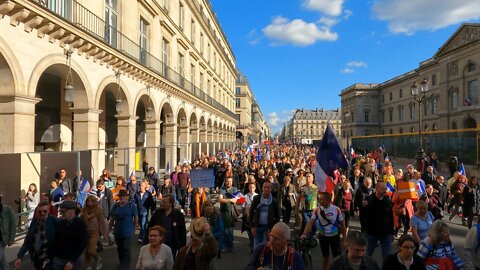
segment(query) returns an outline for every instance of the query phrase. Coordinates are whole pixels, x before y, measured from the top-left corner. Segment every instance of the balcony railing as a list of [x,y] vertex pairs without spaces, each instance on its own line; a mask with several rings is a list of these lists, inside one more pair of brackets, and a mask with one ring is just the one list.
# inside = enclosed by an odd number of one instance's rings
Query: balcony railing
[[101,42],[105,43],[159,75],[191,94],[223,113],[239,121],[239,117],[220,103],[215,100],[176,71],[151,54],[137,43],[133,41],[117,29],[107,23],[88,9],[76,1],[54,0],[30,0],[47,9],[79,28],[93,36]]

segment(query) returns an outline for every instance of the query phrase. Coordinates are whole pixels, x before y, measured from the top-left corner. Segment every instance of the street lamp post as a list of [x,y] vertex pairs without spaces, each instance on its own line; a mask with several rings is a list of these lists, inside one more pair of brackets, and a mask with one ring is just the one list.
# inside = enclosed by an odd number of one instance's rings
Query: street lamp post
[[419,115],[418,140],[418,148],[417,153],[415,157],[417,164],[417,170],[421,172],[423,171],[423,162],[425,158],[425,153],[423,149],[422,142],[422,124],[421,105],[426,96],[429,89],[428,80],[425,76],[419,85],[416,81],[411,87],[411,94],[416,102],[419,104],[419,109],[418,107]]

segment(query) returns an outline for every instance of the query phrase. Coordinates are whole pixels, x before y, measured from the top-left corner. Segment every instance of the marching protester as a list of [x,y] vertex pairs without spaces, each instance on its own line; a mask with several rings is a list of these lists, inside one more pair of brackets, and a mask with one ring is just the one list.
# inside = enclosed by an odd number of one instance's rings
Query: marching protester
[[368,197],[374,193],[374,189],[372,183],[372,181],[370,177],[364,177],[363,182],[357,190],[355,194],[354,206],[355,210],[358,214],[361,228],[361,231],[364,232],[366,231],[367,217],[367,211],[366,204],[364,204],[364,201],[366,201]]
[[421,242],[419,250],[417,254],[423,259],[428,269],[463,269],[465,263],[458,256],[452,243],[450,237],[449,228],[447,224],[440,220],[436,220],[429,230],[427,235],[423,241]]
[[225,181],[225,186],[220,189],[220,194],[218,200],[220,203],[220,211],[225,225],[223,241],[224,239],[224,248],[225,252],[233,252],[233,236],[233,227],[234,227],[238,217],[236,206],[237,199],[232,195],[237,192],[237,188],[232,186],[233,184],[233,179],[229,176]]
[[[463,203],[463,190],[465,186],[467,183],[467,177],[463,175],[459,174],[457,179],[455,180],[454,181],[450,187],[450,195],[452,196],[451,201],[449,207],[450,210],[451,206],[454,206],[454,210],[451,213],[449,220],[450,221],[458,214],[459,214],[462,209]],[[466,218],[467,217],[463,216],[461,218],[463,226],[467,225],[466,222]]]
[[149,215],[149,211],[153,212],[156,208],[156,204],[154,199],[154,195],[147,191],[148,180],[144,179],[140,184],[140,189],[134,196],[134,202],[137,207],[138,213],[138,217],[140,229],[137,241],[139,243],[143,243],[143,241],[146,236],[147,227],[148,223]]
[[172,182],[170,177],[171,176],[167,174],[165,175],[164,176],[164,182],[159,189],[157,195],[158,199],[161,200],[165,195],[170,194],[173,196],[175,202],[176,193],[175,188],[175,187]]
[[426,201],[420,200],[417,204],[417,208],[415,214],[411,217],[410,222],[410,226],[415,243],[418,248],[420,244],[427,235],[428,231],[432,225],[435,219],[432,213],[428,209],[428,205]]
[[[178,250],[186,245],[186,235],[187,235],[185,222],[185,218],[183,214],[180,210],[174,208],[174,198],[172,194],[167,194],[162,197],[161,202],[161,207],[153,213],[147,227],[148,228],[158,225],[165,229],[163,236],[163,243],[170,247],[173,257],[176,257]],[[145,242],[148,242],[148,239],[145,239]]]
[[54,247],[53,246],[54,251],[53,268],[55,270],[71,269],[78,270],[82,269],[82,263],[80,258],[87,245],[88,236],[86,223],[76,215],[77,204],[73,201],[65,200],[60,206],[60,212],[62,216],[61,220],[57,224],[55,228]]
[[296,203],[296,193],[295,188],[293,184],[291,184],[291,179],[288,175],[283,178],[283,183],[280,187],[278,201],[278,207],[280,211],[281,209],[282,215],[282,219],[284,223],[288,224],[290,223],[291,215],[292,210]]
[[252,234],[254,237],[254,249],[260,244],[267,240],[268,233],[271,229],[275,223],[277,223],[280,219],[280,217],[277,200],[273,196],[271,193],[272,189],[272,183],[269,181],[265,181],[262,186],[262,194],[253,198],[252,204],[250,208],[249,217],[249,223],[251,227],[250,229]]
[[389,197],[386,194],[387,187],[385,183],[379,181],[375,188],[375,193],[369,196],[363,203],[366,206],[367,220],[366,232],[368,241],[367,255],[372,256],[378,242],[380,242],[382,253],[382,257],[384,258],[390,253],[392,245],[394,229],[393,220],[393,204]]
[[391,270],[395,269],[402,270],[426,270],[425,264],[422,258],[415,254],[414,250],[416,249],[415,239],[411,236],[406,234],[401,236],[398,240],[397,244],[399,251],[388,256],[385,259],[382,270]]
[[117,252],[119,260],[119,270],[125,270],[130,269],[131,257],[131,242],[134,235],[135,228],[138,226],[138,213],[137,206],[133,202],[129,200],[128,190],[120,190],[119,193],[120,200],[112,207],[109,224],[109,232],[114,228],[113,233],[117,247]]
[[104,239],[108,239],[108,234],[106,220],[103,208],[99,206],[97,197],[89,195],[85,201],[85,205],[81,212],[79,216],[85,223],[87,227],[88,238],[87,243],[87,247],[85,251],[85,265],[88,270],[92,269],[92,259],[96,261],[95,268],[98,270],[102,268],[102,261],[101,257],[97,253],[97,244],[100,240],[100,236],[104,236]]
[[40,194],[35,183],[31,183],[29,186],[27,193],[25,196],[25,200],[26,206],[27,211],[30,211],[27,217],[28,221],[27,223],[27,227],[31,225],[30,224],[33,218],[35,210],[40,200]]
[[342,211],[336,206],[331,203],[331,195],[327,192],[320,192],[318,198],[320,203],[319,207],[315,209],[313,214],[307,224],[303,233],[300,238],[302,239],[306,239],[315,223],[318,219],[319,227],[319,238],[321,250],[323,257],[323,269],[328,269],[329,263],[330,249],[331,249],[333,258],[334,258],[341,254],[341,244],[340,233],[345,241],[346,237],[346,229],[344,217]]
[[[249,239],[249,243],[250,253],[254,252],[253,251],[254,241],[254,237],[250,229],[251,229],[251,225],[249,222],[250,218],[249,216],[251,205],[255,196],[257,196],[256,189],[257,183],[255,182],[248,182],[247,184],[249,188],[249,192],[244,195],[245,199],[245,204],[243,205],[242,226],[242,230],[241,228],[242,234],[245,230],[246,231]],[[253,176],[252,177],[254,180]]]
[[131,201],[135,200],[134,199],[135,194],[140,190],[140,184],[135,175],[132,174],[129,178],[130,179],[130,183],[129,181],[126,186],[126,190],[128,191],[129,199]]
[[463,199],[463,203],[462,207],[463,217],[467,219],[467,225],[470,230],[472,226],[474,216],[478,215],[480,207],[480,190],[478,184],[478,180],[475,176],[471,176],[468,180],[465,186],[464,186],[462,195]]
[[173,268],[174,261],[172,253],[170,247],[169,247],[163,243],[164,237],[165,229],[158,225],[148,228],[148,235],[149,243],[143,246],[140,250],[139,255],[136,266],[135,270],[147,270],[151,269],[168,270],[172,270]]
[[378,270],[380,269],[374,259],[366,255],[367,245],[367,240],[363,233],[356,231],[350,231],[347,236],[346,241],[346,251],[342,255],[335,258],[330,266],[330,269],[335,270],[348,270],[352,269],[373,270]]
[[480,268],[480,223],[470,228],[466,236],[464,246],[465,266],[465,270],[479,270]]
[[191,238],[189,244],[180,249],[175,259],[174,268],[176,270],[187,270],[192,269],[201,270],[205,270],[209,269],[210,262],[217,254],[217,245],[214,237],[211,233],[208,221],[203,217],[194,219],[191,223],[189,229]]
[[353,213],[354,205],[354,199],[353,190],[351,187],[350,181],[342,181],[341,186],[335,193],[333,201],[333,204],[342,210],[342,213],[344,217],[345,227],[346,227],[346,231],[348,234],[349,222],[350,218],[352,211]]
[[221,257],[221,252],[223,248],[223,240],[224,224],[223,220],[221,216],[215,207],[212,201],[209,200],[203,203],[203,211],[202,216],[206,218],[210,226],[211,230],[211,234],[214,236],[217,243],[217,258],[220,259]]
[[16,269],[20,268],[22,264],[22,259],[25,255],[28,252],[33,263],[33,267],[38,270],[43,269],[51,269],[54,256],[54,249],[55,229],[59,219],[55,216],[49,214],[49,203],[45,201],[40,201],[35,210],[35,216],[29,227],[21,248],[20,249],[17,254],[17,258],[14,263]]
[[[120,198],[119,197],[119,191],[122,190],[126,189],[126,185],[125,180],[123,176],[118,176],[116,180],[115,187],[110,190],[112,193],[112,197],[114,201],[114,202],[118,202]],[[99,181],[97,179],[97,190]],[[98,198],[98,193],[97,196]]]
[[[414,213],[414,209],[413,204],[411,199],[407,198],[401,198],[400,193],[401,192],[400,185],[410,183],[399,176],[396,181],[397,190],[395,190],[392,196],[393,208],[394,236],[398,236],[397,235],[403,225],[403,235],[407,234],[410,230],[410,220]],[[408,192],[411,194],[413,192]]]
[[292,247],[288,246],[288,241],[290,238],[290,228],[285,222],[278,222],[273,226],[271,231],[269,234],[269,241],[263,243],[257,246],[252,254],[248,263],[245,269],[247,270],[270,269],[287,269],[304,270],[304,263],[300,254]]

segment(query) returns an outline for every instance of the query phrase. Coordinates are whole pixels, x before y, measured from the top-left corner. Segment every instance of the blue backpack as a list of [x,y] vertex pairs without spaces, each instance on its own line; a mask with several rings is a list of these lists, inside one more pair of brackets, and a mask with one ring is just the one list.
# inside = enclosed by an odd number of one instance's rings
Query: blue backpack
[[478,224],[476,225],[477,233],[477,250],[480,246],[480,224]]

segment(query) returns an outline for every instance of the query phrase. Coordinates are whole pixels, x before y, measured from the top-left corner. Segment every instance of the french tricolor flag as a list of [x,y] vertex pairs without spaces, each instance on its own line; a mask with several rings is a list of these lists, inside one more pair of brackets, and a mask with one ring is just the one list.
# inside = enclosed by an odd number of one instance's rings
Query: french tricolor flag
[[391,183],[387,181],[386,185],[387,189],[387,192],[386,192],[389,197],[391,197],[393,194],[395,190],[395,189],[391,184]]
[[423,183],[423,181],[419,181],[416,188],[421,194],[423,194],[427,191],[425,191],[425,187]]
[[230,198],[236,198],[237,200],[236,204],[242,204],[246,202],[246,200],[244,196],[241,192],[238,191],[232,194],[227,193],[227,197]]
[[336,170],[346,168],[348,164],[344,154],[336,136],[331,127],[329,123],[325,130],[323,138],[319,149],[317,153],[314,174],[315,172],[315,184],[317,185],[318,191],[331,193],[334,189],[336,183],[335,183],[338,178],[334,178],[334,174]]

